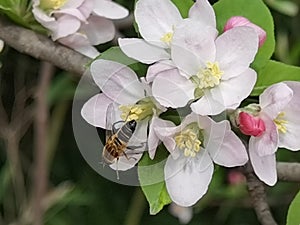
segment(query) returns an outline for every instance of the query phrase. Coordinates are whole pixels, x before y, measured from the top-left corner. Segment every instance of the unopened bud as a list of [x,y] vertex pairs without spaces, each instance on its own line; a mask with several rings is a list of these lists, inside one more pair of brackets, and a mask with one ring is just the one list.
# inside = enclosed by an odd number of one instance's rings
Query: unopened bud
[[242,133],[246,135],[249,135],[257,137],[262,135],[265,130],[266,130],[264,121],[261,118],[257,117],[254,116],[245,112],[240,112],[238,118],[239,124],[239,128]]

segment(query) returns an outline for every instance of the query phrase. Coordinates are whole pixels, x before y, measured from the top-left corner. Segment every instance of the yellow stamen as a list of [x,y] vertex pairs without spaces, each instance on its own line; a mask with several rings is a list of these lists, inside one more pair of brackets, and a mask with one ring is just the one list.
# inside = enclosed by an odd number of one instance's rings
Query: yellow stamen
[[160,40],[169,45],[171,42],[173,38],[173,32],[170,32],[166,33],[166,34],[162,36]]
[[175,136],[175,142],[178,148],[182,150],[183,150],[185,156],[188,157],[195,157],[197,152],[200,152],[201,142],[198,138],[198,136],[193,129],[190,129],[188,128]]
[[41,0],[40,3],[40,7],[47,10],[48,9],[56,10],[61,8],[67,1],[68,0]]
[[285,114],[286,113],[283,112],[279,113],[279,114],[274,121],[276,125],[278,130],[280,131],[278,132],[285,133],[287,132],[286,124],[288,123],[288,121],[283,119],[283,118]]

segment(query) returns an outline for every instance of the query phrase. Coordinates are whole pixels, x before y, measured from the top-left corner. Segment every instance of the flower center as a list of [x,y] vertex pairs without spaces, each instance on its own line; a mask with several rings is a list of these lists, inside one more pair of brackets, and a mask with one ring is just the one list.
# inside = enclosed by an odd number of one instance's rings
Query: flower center
[[285,114],[286,113],[283,112],[279,113],[279,114],[274,121],[276,125],[278,130],[280,131],[278,132],[285,133],[287,132],[286,124],[288,123],[288,121],[283,119],[283,118]]
[[170,45],[171,42],[173,37],[173,32],[170,32],[166,33],[166,34],[162,36],[160,40],[165,43],[169,45]]
[[137,102],[136,104],[132,105],[123,105],[119,106],[120,111],[122,112],[121,115],[122,120],[127,121],[135,120],[138,121],[142,120],[148,117],[153,115],[153,109],[155,109],[156,108],[154,103],[152,102],[150,98],[146,98]]
[[196,90],[199,89],[197,92],[199,92],[203,89],[207,88],[211,88],[215,86],[220,84],[220,82],[222,75],[224,72],[220,70],[218,63],[219,62],[213,62],[215,63],[210,62],[208,62],[207,61],[206,66],[204,69],[200,69],[198,73],[190,78],[192,82],[196,85]]
[[199,139],[199,135],[200,133],[197,125],[195,124],[190,124],[193,126],[189,126],[184,130],[180,133],[175,136],[175,140],[177,147],[181,150],[183,150],[185,156],[188,157],[195,157],[197,152],[201,151],[200,150],[201,144],[202,143]]
[[60,9],[68,0],[41,0],[40,3],[40,7],[45,10],[52,10],[50,9],[55,10]]

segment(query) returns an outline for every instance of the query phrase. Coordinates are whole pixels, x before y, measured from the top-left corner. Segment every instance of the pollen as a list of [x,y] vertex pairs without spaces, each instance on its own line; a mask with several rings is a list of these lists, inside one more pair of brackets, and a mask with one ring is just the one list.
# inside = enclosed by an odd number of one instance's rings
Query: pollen
[[285,115],[284,111],[283,113],[282,111],[276,118],[275,120],[274,118],[275,125],[276,123],[277,128],[279,131],[280,132],[285,134],[287,131],[286,125],[288,122],[288,121],[283,119],[283,118]]
[[136,104],[134,105],[123,105],[119,106],[119,108],[121,112],[121,116],[122,120],[127,121],[135,120],[137,121],[142,120],[148,117],[153,115],[153,109],[155,108],[155,104],[154,106],[153,102],[146,98],[147,99],[142,100]]
[[200,89],[200,90],[208,88],[212,88],[215,86],[220,84],[220,82],[222,75],[224,72],[222,70],[221,71],[217,62],[211,63],[213,62],[207,62],[205,68],[199,70],[199,72],[195,75],[191,77],[191,81],[196,85],[196,88]]
[[175,136],[175,140],[177,147],[183,151],[185,156],[188,157],[195,157],[197,152],[200,152],[201,142],[198,138],[198,136],[193,129],[187,129],[180,133]]
[[165,43],[169,45],[171,42],[173,38],[173,32],[170,32],[166,33],[166,34],[162,36],[160,40]]
[[47,9],[50,10],[48,9],[56,10],[61,8],[67,1],[68,0],[41,0],[40,3],[40,7],[47,10]]

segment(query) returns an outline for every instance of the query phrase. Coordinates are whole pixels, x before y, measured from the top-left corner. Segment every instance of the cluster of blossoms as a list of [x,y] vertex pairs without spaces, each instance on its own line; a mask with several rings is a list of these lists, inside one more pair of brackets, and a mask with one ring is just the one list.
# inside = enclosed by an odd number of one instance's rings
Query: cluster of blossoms
[[[157,146],[162,142],[170,154],[165,162],[164,173],[167,190],[173,202],[181,206],[192,206],[206,193],[214,171],[214,164],[227,167],[243,166],[248,160],[247,150],[238,135],[232,131],[230,122],[225,119],[219,122],[214,121],[211,116],[217,115],[225,111],[234,112],[233,125],[239,128],[243,134],[250,136],[249,145],[249,156],[255,172],[260,179],[270,185],[274,185],[276,181],[275,152],[279,146],[295,150],[299,150],[300,126],[296,114],[300,109],[299,105],[300,83],[290,82],[276,84],[270,87],[261,95],[259,104],[251,105],[237,110],[243,100],[248,97],[255,85],[257,74],[250,66],[259,48],[266,39],[266,34],[262,29],[245,18],[237,16],[228,20],[222,33],[218,35],[214,10],[207,0],[197,0],[190,9],[188,18],[183,19],[178,10],[169,0],[139,0],[136,4],[135,17],[142,39],[134,38],[119,39],[119,45],[126,55],[150,66],[145,77],[140,78],[127,66],[106,60],[95,60],[91,65],[90,70],[94,80],[103,92],[88,100],[83,107],[82,114],[86,121],[97,127],[107,128],[106,120],[108,107],[113,104],[115,121],[122,120],[126,121],[135,120],[138,124],[130,144],[147,142],[147,149],[151,160],[155,157]],[[177,109],[183,107],[188,111],[178,126],[170,121],[161,119],[159,115],[170,108]],[[135,163],[121,156],[118,162],[120,171],[133,167]],[[117,168],[112,163],[111,168]]]
[[128,10],[110,0],[33,0],[33,9],[32,11],[36,20],[51,32],[50,33],[52,40],[57,41],[87,56],[93,58],[100,54],[94,46],[107,42],[113,39],[115,35],[115,28],[111,19],[121,19],[127,17],[128,13]]

